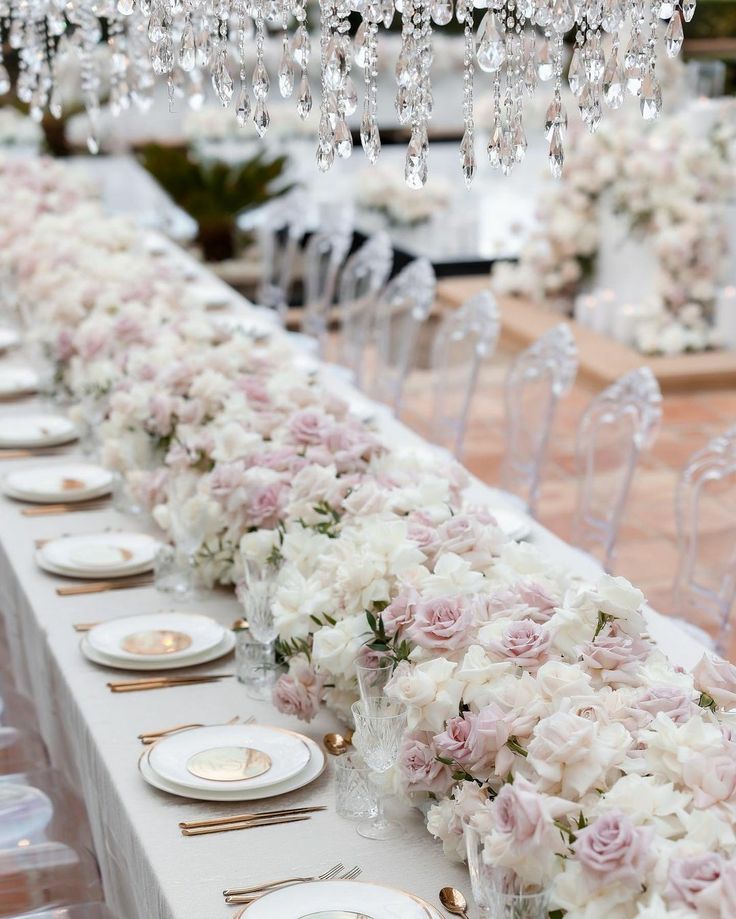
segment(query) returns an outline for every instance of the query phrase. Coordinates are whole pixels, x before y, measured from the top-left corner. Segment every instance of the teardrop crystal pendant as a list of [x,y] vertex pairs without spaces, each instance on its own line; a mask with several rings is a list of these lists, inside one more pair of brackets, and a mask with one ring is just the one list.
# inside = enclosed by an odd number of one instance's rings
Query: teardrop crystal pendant
[[353,146],[351,133],[344,118],[340,118],[337,122],[334,133],[334,139],[337,155],[341,158],[349,158],[352,152]]
[[556,178],[560,178],[562,174],[564,163],[564,154],[562,136],[559,127],[555,126],[552,132],[552,136],[550,141],[549,158],[549,165],[552,176]]
[[224,48],[218,56],[212,71],[212,85],[223,107],[227,107],[229,105],[233,95],[234,87],[233,81],[227,67],[227,53]]
[[642,117],[646,120],[654,120],[658,118],[662,108],[662,95],[661,88],[653,73],[649,72],[645,77],[642,83],[640,98],[640,105]]
[[410,188],[418,189],[423,187],[426,183],[428,175],[428,144],[426,130],[420,126],[413,130],[406,152],[405,169],[405,181]]
[[349,75],[346,80],[342,98],[343,111],[347,117],[355,113],[358,103],[358,96],[356,87],[351,77]]
[[308,116],[312,107],[312,96],[311,91],[306,73],[303,73],[299,89],[299,95],[297,101],[297,112],[300,118],[304,121]]
[[252,80],[253,92],[256,99],[263,100],[267,97],[270,86],[270,79],[267,70],[263,61],[259,59],[254,69]]
[[248,89],[245,80],[241,80],[241,85],[238,99],[236,115],[237,122],[240,127],[245,127],[251,115],[251,104]]
[[118,12],[122,15],[127,16],[131,15],[135,9],[135,0],[118,0],[116,7]]
[[506,53],[504,37],[499,30],[495,14],[489,11],[485,15],[480,25],[478,33],[479,41],[476,51],[478,65],[483,71],[491,73],[497,72],[502,67],[506,60]]
[[333,145],[329,141],[325,140],[319,142],[317,153],[317,163],[320,171],[325,172],[329,170],[334,161],[335,153]]
[[567,113],[563,105],[559,96],[555,96],[549,106],[546,113],[545,120],[545,135],[548,140],[551,138],[554,127],[558,126],[563,134],[567,130],[568,124]]
[[358,68],[363,69],[366,65],[366,45],[367,25],[365,21],[362,21],[357,30],[353,42],[353,62]]
[[278,74],[278,79],[279,91],[282,98],[287,98],[291,96],[294,90],[295,80],[294,68],[287,41],[285,41],[283,47],[282,56]]
[[684,32],[681,18],[679,12],[675,12],[667,27],[665,34],[665,47],[667,55],[671,58],[677,57],[682,47],[684,40]]
[[380,134],[376,120],[366,113],[364,113],[361,123],[361,128],[360,133],[362,146],[369,161],[372,164],[376,162],[379,156],[381,148]]
[[327,88],[334,91],[339,91],[343,86],[348,70],[348,65],[343,43],[341,39],[333,37],[328,44],[326,54],[326,59],[324,69],[324,78]]
[[254,110],[253,119],[259,137],[263,137],[267,131],[270,124],[270,116],[263,99],[258,99]]
[[696,0],[682,0],[682,13],[685,20],[688,23],[692,21],[696,8]]
[[490,164],[494,168],[499,168],[501,164],[501,152],[502,130],[500,123],[498,119],[494,119],[487,151]]
[[461,167],[466,188],[470,188],[475,174],[476,168],[475,147],[472,132],[466,129],[460,147]]
[[540,80],[545,82],[551,79],[554,75],[554,62],[550,50],[549,43],[545,41],[540,47],[537,58],[537,72]]
[[196,50],[194,29],[191,22],[187,22],[182,32],[179,50],[179,66],[186,72],[191,72],[194,68],[196,64]]
[[574,95],[578,96],[582,91],[585,82],[584,73],[584,69],[582,59],[582,54],[579,46],[576,46],[574,51],[572,57],[568,73],[568,79],[570,88]]
[[624,79],[623,74],[619,66],[617,53],[614,51],[611,55],[606,66],[603,79],[603,86],[604,98],[608,106],[614,110],[620,108],[624,100]]
[[212,42],[209,32],[204,28],[198,35],[196,43],[196,62],[198,66],[203,68],[208,66],[210,62],[212,54]]
[[453,5],[452,0],[433,0],[430,6],[430,14],[433,22],[439,26],[446,26],[452,21],[453,13]]

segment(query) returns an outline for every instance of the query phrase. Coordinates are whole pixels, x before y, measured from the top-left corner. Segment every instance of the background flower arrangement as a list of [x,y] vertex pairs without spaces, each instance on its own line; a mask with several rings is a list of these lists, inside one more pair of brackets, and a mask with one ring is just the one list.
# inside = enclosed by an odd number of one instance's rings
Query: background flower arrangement
[[[3,227],[2,264],[23,306],[34,308],[48,340],[56,343],[60,377],[74,396],[98,399],[107,417],[102,433],[107,459],[129,477],[160,526],[169,527],[172,485],[186,484],[187,503],[180,513],[207,516],[205,547],[197,562],[206,581],[236,579],[242,559],[270,561],[276,576],[275,614],[288,673],[275,685],[274,703],[308,721],[323,702],[344,716],[356,696],[355,663],[388,654],[397,664],[387,695],[406,706],[408,726],[395,779],[397,792],[428,808],[427,825],[451,857],[461,856],[463,820],[483,831],[485,858],[540,884],[551,884],[554,919],[682,919],[689,916],[726,919],[736,910],[736,720],[736,667],[706,656],[691,675],[673,668],[647,637],[642,594],[623,579],[604,576],[595,584],[582,582],[532,546],[507,540],[487,509],[467,505],[464,471],[423,451],[394,451],[296,356],[280,331],[266,337],[229,328],[186,303],[178,279],[163,272],[123,223],[108,221],[89,202],[70,198],[61,172],[56,195],[45,176],[0,163],[3,208],[21,200],[42,216],[29,226],[23,216]],[[43,243],[53,227],[77,234],[80,258],[45,261]],[[111,274],[94,275],[91,292],[79,297],[79,287],[95,260],[109,261]],[[34,257],[22,261],[21,223]],[[60,287],[50,302],[27,298]],[[132,295],[141,278],[159,286]],[[123,266],[138,266],[126,287]]]

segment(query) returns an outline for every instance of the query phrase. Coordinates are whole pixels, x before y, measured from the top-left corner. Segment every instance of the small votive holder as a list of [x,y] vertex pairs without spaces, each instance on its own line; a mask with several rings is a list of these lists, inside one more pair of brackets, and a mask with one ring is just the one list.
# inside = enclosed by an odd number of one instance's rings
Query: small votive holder
[[154,561],[154,587],[161,592],[170,594],[175,592],[177,585],[179,575],[175,549],[169,545],[162,545],[156,554]]
[[345,819],[359,821],[373,818],[377,811],[377,789],[373,782],[371,770],[357,752],[349,752],[335,758],[335,781],[336,811],[339,816]]
[[277,674],[277,670],[272,649],[262,643],[256,641],[247,628],[236,630],[235,658],[236,664],[236,675],[239,682],[243,684],[249,697],[261,701],[270,701]]

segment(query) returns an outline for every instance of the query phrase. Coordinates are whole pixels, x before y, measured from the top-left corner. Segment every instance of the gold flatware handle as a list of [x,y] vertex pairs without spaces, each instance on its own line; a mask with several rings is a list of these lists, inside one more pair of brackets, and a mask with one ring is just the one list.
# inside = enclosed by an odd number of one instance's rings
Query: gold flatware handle
[[73,623],[73,629],[77,632],[85,632],[89,631],[93,628],[102,623],[99,622],[88,622],[86,623]]
[[217,833],[244,830],[260,827],[294,823],[310,820],[312,818],[308,815],[268,818],[262,818],[255,820],[245,821],[240,823],[222,824],[218,826],[210,827],[202,827],[190,829],[182,828],[181,833],[185,836],[196,836],[213,834]]
[[35,450],[31,449],[14,449],[0,450],[0,459],[17,459],[44,456],[48,456],[57,455],[65,451],[61,449],[53,449],[52,448]]
[[92,594],[114,590],[131,589],[141,587],[149,586],[153,584],[153,578],[148,578],[142,579],[132,579],[116,581],[99,581],[82,584],[56,587],[56,593],[60,596],[74,596]]
[[138,735],[138,739],[145,745],[149,744],[160,738],[185,730],[196,728],[204,727],[204,725],[199,723],[185,724],[177,725],[167,729],[151,732],[144,732]]
[[22,509],[21,514],[28,517],[39,517],[86,511],[87,510],[104,509],[110,503],[106,500],[104,501],[84,502],[64,504],[57,504],[37,506]]
[[279,809],[274,811],[254,812],[200,821],[184,821],[179,823],[179,827],[183,829],[193,829],[245,822],[251,820],[272,817],[291,816],[310,813],[314,813],[326,810],[327,806],[307,806],[303,807]]
[[140,680],[125,682],[109,682],[107,685],[112,692],[128,692],[132,691],[167,688],[178,686],[192,685],[216,682],[231,676],[228,674],[224,675],[217,675],[172,679],[162,679]]

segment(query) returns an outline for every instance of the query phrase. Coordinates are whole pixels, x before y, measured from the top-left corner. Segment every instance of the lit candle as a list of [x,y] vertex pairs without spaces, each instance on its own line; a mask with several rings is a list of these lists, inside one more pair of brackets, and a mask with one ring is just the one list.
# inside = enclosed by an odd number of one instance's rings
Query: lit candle
[[574,318],[576,322],[585,327],[590,328],[593,326],[597,308],[597,297],[593,294],[582,294],[575,298],[574,311]]
[[612,328],[616,312],[616,296],[613,290],[607,289],[602,289],[597,292],[595,316],[594,315],[593,326],[594,330],[604,335],[610,335],[612,332]]
[[638,309],[632,304],[626,303],[618,306],[616,311],[613,323],[613,335],[616,340],[624,344],[629,345],[633,344],[635,340],[635,336],[638,319]]
[[736,350],[736,286],[727,286],[719,291],[716,298],[714,324],[718,340],[724,348]]

